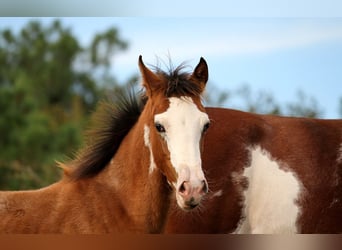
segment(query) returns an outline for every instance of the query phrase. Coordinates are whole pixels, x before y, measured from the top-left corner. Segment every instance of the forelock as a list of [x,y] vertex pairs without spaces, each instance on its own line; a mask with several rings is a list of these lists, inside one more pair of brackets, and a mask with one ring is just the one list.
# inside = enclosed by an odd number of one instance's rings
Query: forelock
[[202,89],[199,84],[194,83],[191,79],[191,74],[184,69],[188,66],[183,63],[173,70],[172,64],[167,71],[162,71],[159,67],[155,67],[155,72],[160,78],[163,83],[161,89],[165,97],[169,97],[192,96],[200,96],[202,92]]

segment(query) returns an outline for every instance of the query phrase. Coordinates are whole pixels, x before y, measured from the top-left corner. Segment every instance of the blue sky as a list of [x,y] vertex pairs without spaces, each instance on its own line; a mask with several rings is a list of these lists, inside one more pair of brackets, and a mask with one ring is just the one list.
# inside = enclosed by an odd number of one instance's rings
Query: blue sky
[[[119,80],[124,80],[137,71],[137,58],[141,53],[146,63],[154,64],[157,56],[166,61],[169,54],[176,65],[186,60],[190,65],[195,66],[202,55],[207,60],[210,72],[210,83],[222,89],[235,90],[245,83],[249,84],[254,91],[265,90],[274,95],[276,100],[284,103],[294,101],[298,90],[304,91],[307,95],[315,97],[323,109],[323,118],[338,118],[338,102],[342,95],[342,18],[278,18],[229,17],[219,18],[179,17],[163,18],[151,17],[147,18],[139,17],[130,18],[126,17],[85,17],[81,18],[61,18],[65,25],[69,26],[85,45],[96,32],[104,31],[112,26],[119,28],[121,37],[129,42],[129,49],[113,58],[113,70]],[[19,29],[30,18],[0,18],[0,28],[9,27]],[[38,18],[45,21],[51,20],[51,18],[46,19]]]
[[130,16],[179,17],[218,17],[278,17],[341,17],[342,9],[342,2],[339,0],[241,0],[186,0],[188,1],[180,0],[165,1],[157,0],[127,0],[123,1],[103,0],[60,0],[56,1],[48,0],[24,0],[25,4],[20,0],[4,0],[0,2],[0,12],[1,16]]

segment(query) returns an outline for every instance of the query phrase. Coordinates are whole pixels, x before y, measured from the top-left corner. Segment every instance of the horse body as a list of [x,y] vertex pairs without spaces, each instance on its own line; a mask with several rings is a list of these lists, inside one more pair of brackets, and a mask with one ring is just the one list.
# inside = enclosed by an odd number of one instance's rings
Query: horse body
[[212,108],[207,108],[207,113],[211,120],[211,127],[205,139],[204,152],[202,157],[204,170],[208,181],[211,192],[199,210],[185,213],[173,207],[165,230],[170,233],[192,232],[201,233],[329,233],[342,232],[342,120],[325,120],[301,118],[291,118],[254,114],[226,109]]
[[326,120],[269,116],[217,108],[203,108],[200,97],[208,79],[208,71],[206,63],[202,58],[192,74],[180,73],[180,67],[167,73],[158,70],[153,72],[146,68],[140,56],[139,63],[143,85],[146,91],[146,102],[139,105],[129,97],[117,103],[104,105],[103,111],[99,112],[97,129],[90,133],[90,141],[74,161],[60,166],[66,171],[62,180],[48,187],[34,191],[0,192],[0,233],[59,233],[156,232],[185,233],[330,233],[342,232],[342,120]]

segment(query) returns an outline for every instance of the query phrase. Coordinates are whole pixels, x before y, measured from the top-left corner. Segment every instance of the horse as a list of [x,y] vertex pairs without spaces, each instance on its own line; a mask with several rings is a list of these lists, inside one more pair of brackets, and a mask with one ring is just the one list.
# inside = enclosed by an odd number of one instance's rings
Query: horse
[[198,206],[208,193],[208,184],[203,171],[201,157],[204,138],[210,122],[201,101],[201,95],[208,79],[208,69],[206,61],[202,58],[192,73],[184,73],[184,67],[170,68],[169,72],[157,68],[153,71],[145,66],[140,55],[138,62],[145,94],[143,98],[135,98],[132,93],[123,96],[120,92],[112,101],[103,102],[94,116],[93,121],[94,128],[89,131],[86,143],[73,160],[58,165],[63,169],[63,176],[59,181],[41,189],[24,191],[0,191],[0,233],[120,233],[127,232],[158,233],[163,231],[172,197],[176,200],[179,207],[184,210],[191,210]]
[[204,146],[202,158],[202,166],[209,184],[210,191],[199,207],[187,213],[179,209],[172,203],[165,229],[165,233],[221,233],[282,234],[305,233],[342,233],[342,120],[333,120],[287,117],[257,114],[222,108],[209,107],[205,109],[211,121],[211,127],[206,136]]

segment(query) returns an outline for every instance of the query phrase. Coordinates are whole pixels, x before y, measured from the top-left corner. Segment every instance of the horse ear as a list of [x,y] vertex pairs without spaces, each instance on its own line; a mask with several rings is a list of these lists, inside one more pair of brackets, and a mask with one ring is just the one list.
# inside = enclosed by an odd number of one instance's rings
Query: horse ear
[[206,61],[201,57],[199,62],[194,71],[190,77],[190,79],[194,81],[195,82],[199,83],[203,89],[203,91],[208,80],[208,67]]
[[148,96],[151,96],[153,91],[157,89],[160,85],[160,78],[153,72],[144,65],[141,54],[139,57],[139,68],[141,73],[142,79],[142,84],[145,88]]

